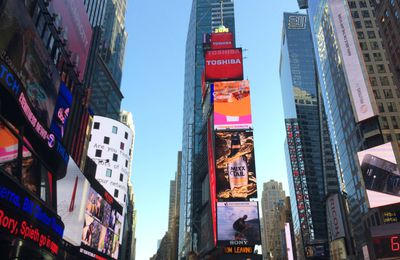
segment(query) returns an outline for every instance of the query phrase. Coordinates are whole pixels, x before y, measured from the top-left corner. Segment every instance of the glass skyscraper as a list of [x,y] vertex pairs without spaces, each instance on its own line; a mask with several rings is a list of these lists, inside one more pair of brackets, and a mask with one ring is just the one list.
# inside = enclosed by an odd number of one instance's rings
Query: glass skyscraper
[[[202,196],[205,180],[208,173],[207,152],[207,119],[210,112],[210,105],[203,106],[202,89],[202,73],[204,69],[203,36],[221,25],[221,12],[219,0],[193,0],[188,30],[186,45],[183,120],[182,161],[181,192],[179,231],[179,251],[180,257],[185,257],[190,253],[201,254],[211,250],[213,245],[210,207],[202,207]],[[230,0],[223,0],[223,20],[224,24],[231,32],[235,33],[234,18],[234,3]]]
[[287,133],[287,141],[285,145],[287,158],[288,174],[294,229],[299,259],[314,259],[305,255],[305,251],[314,250],[314,256],[319,255],[320,259],[328,259],[328,238],[325,205],[326,194],[337,193],[339,189],[332,145],[330,141],[328,127],[319,86],[311,33],[307,15],[296,13],[284,13],[283,33],[281,51],[280,72],[285,121]]

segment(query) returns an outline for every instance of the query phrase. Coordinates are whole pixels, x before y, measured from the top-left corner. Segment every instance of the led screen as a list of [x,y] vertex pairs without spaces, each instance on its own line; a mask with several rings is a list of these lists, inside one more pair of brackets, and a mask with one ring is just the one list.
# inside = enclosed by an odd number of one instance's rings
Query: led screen
[[251,107],[250,98],[250,92],[249,81],[245,80],[243,81],[231,81],[217,82],[213,83],[214,109],[214,129],[248,129],[252,127]]
[[359,152],[358,153],[358,158],[361,166],[361,170],[367,192],[368,200],[371,208],[379,207],[392,204],[400,203],[400,174],[391,143],[387,143]]
[[206,51],[205,56],[205,77],[207,82],[221,81],[232,80],[242,80],[243,78],[242,50],[243,49],[237,48],[239,49],[232,49],[210,50]]
[[260,233],[260,224],[258,210],[258,202],[217,202],[217,229],[218,245],[225,245],[247,246],[260,244],[261,240]]
[[253,198],[257,197],[257,189],[254,152],[253,131],[219,131],[215,133],[215,148],[217,196],[218,200],[245,199]]
[[226,32],[224,33],[212,33],[211,36],[211,49],[230,49],[234,48],[233,39],[233,34],[230,32]]
[[399,259],[400,257],[400,231],[398,234],[394,235],[383,236],[375,237],[373,239],[373,244],[375,255],[377,259]]
[[60,140],[63,138],[65,129],[67,124],[69,114],[72,101],[72,96],[70,92],[63,82],[61,82],[61,84],[58,97],[57,102],[54,113],[53,118],[51,125],[51,130]]

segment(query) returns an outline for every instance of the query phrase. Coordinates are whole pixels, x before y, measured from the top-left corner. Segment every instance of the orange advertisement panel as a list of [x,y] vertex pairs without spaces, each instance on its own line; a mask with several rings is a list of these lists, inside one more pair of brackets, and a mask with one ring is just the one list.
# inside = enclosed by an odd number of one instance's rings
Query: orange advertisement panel
[[248,79],[241,81],[235,81],[217,82],[213,83],[214,109],[214,129],[250,129],[252,126],[251,107],[250,98],[250,88]]

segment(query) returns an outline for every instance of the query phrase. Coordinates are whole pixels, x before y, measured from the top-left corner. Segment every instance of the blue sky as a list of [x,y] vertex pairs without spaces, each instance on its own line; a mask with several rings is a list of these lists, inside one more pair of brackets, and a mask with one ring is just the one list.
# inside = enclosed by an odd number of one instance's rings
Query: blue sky
[[[122,83],[122,91],[125,97],[121,108],[133,112],[136,130],[132,176],[135,192],[137,216],[137,247],[136,260],[148,259],[156,252],[157,240],[162,238],[167,230],[170,180],[174,178],[176,169],[177,155],[182,143],[182,119],[185,45],[191,6],[191,1],[178,0],[164,1],[129,1],[126,22],[128,34]],[[283,11],[297,12],[297,1],[235,0],[235,6],[237,46],[247,49],[244,53],[244,66],[245,78],[250,79],[255,145],[256,163],[259,197],[261,197],[262,183],[272,179],[283,182],[286,191],[287,189],[286,167],[283,147],[285,135],[279,76],[279,62]]]

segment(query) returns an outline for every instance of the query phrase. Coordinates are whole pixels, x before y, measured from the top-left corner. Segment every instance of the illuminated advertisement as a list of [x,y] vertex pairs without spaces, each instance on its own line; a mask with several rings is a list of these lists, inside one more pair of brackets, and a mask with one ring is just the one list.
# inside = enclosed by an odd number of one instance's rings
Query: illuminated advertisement
[[397,222],[397,224],[390,224],[377,227],[372,230],[372,242],[376,259],[400,259],[400,226]]
[[330,242],[330,255],[332,260],[347,260],[347,254],[346,249],[345,242],[344,238],[341,238],[334,241]]
[[72,53],[71,61],[76,64],[76,69],[79,75],[79,78],[82,82],[84,75],[91,42],[92,34],[92,28],[89,22],[85,7],[82,1],[76,0],[55,0],[50,2],[50,11],[57,14],[56,22],[56,26],[63,28],[61,33],[67,45],[67,47]]
[[328,227],[329,232],[330,236],[330,241],[335,240],[338,238],[345,237],[345,233],[343,219],[339,199],[340,194],[334,194],[329,196],[326,202],[327,213]]
[[328,256],[328,254],[326,246],[322,244],[317,244],[313,245],[307,245],[305,248],[305,255],[307,258],[324,257]]
[[257,197],[257,188],[255,166],[253,131],[217,131],[215,135],[216,179],[217,193],[218,200],[228,200],[232,199],[239,200],[253,198]]
[[211,120],[209,117],[208,122],[207,140],[208,160],[209,170],[210,192],[211,216],[212,220],[213,230],[214,246],[216,246],[217,242],[217,237],[216,216],[216,204],[217,200],[216,191],[216,177],[215,166],[214,162],[215,162],[213,146],[212,125]]
[[56,136],[58,139],[62,140],[67,123],[71,105],[72,101],[72,96],[70,92],[63,82],[61,82],[58,99],[57,98],[57,103],[55,109],[52,122],[51,125],[51,130]]
[[302,151],[302,145],[300,137],[300,130],[298,122],[294,118],[285,120],[286,127],[287,141],[290,160],[291,166],[291,170],[294,186],[296,197],[296,201],[300,225],[303,234],[307,236],[312,234],[311,229],[313,229],[313,223],[310,204],[308,188],[307,181],[305,173],[304,158]]
[[17,237],[29,244],[46,251],[57,256],[64,230],[64,225],[60,218],[41,201],[32,196],[13,180],[5,174],[0,174],[0,237],[13,239],[12,238]]
[[365,186],[370,207],[372,208],[384,206],[392,204],[400,203],[400,174],[395,157],[395,155],[391,143],[387,143],[359,152],[358,153],[358,157]]
[[291,234],[290,225],[289,223],[285,223],[285,239],[286,245],[287,259],[290,260],[294,260],[294,254],[292,240]]
[[211,36],[211,49],[215,50],[216,49],[230,49],[234,48],[233,39],[233,34],[230,32],[226,32],[224,33],[212,33]]
[[226,255],[218,256],[218,259],[221,260],[262,260],[262,255],[253,254],[250,254],[246,255]]
[[242,48],[238,48],[236,49],[229,49],[213,50],[209,50],[205,52],[205,78],[207,82],[221,81],[232,80],[243,80]]
[[222,246],[249,246],[259,244],[261,243],[260,230],[260,223],[258,209],[258,202],[217,202],[217,236],[218,244]]
[[243,81],[228,81],[212,83],[213,87],[214,105],[214,129],[247,129],[251,128],[252,124],[249,81],[245,80]]
[[368,91],[369,86],[369,81],[366,77],[364,65],[361,61],[362,60],[362,56],[358,54],[358,42],[353,33],[351,26],[352,22],[349,18],[349,14],[346,10],[344,1],[340,0],[329,0],[328,3],[330,7],[331,15],[333,19],[335,34],[342,59],[344,69],[355,114],[357,122],[367,119],[376,115]]
[[81,240],[82,227],[84,223],[85,210],[90,184],[72,158],[69,159],[66,176],[62,179],[57,181],[57,211],[65,225],[65,230],[63,239],[75,246],[80,246]]
[[42,41],[32,21],[32,19],[25,10],[24,1],[3,0],[3,7],[0,11],[0,20],[2,21],[0,25],[0,60],[5,64],[0,67],[0,72],[1,84],[15,92],[21,92],[20,88],[24,88],[26,93],[21,101],[21,106],[28,101],[31,105],[31,112],[42,125],[49,129],[55,107],[60,83],[59,75],[48,54],[48,50],[44,46]]
[[400,221],[400,204],[396,204],[394,205],[393,205],[382,207],[379,208],[380,213],[384,224],[399,223]]
[[100,256],[108,256],[114,259],[118,259],[119,245],[119,238],[121,233],[122,217],[122,208],[119,204],[119,209],[117,209],[111,204],[116,203],[112,196],[104,190],[104,197],[97,192],[91,187],[87,198],[84,218],[84,222],[81,239],[82,244],[80,252],[98,259],[98,255],[93,255],[97,252]]

